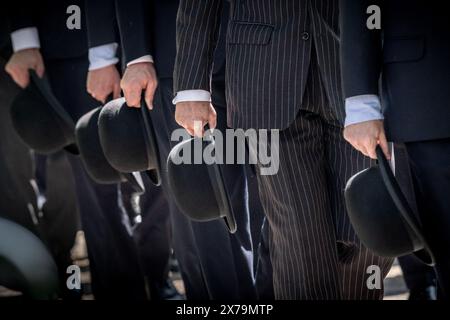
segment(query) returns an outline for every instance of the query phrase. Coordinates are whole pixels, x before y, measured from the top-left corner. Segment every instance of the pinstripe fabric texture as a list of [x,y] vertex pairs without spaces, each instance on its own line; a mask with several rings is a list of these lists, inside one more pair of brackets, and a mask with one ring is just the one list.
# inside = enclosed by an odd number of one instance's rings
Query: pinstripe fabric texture
[[354,174],[370,165],[370,159],[364,157],[344,141],[340,124],[331,109],[319,75],[317,64],[313,57],[306,87],[302,108],[289,128],[280,132],[280,172],[273,176],[259,176],[260,195],[270,226],[270,250],[274,273],[274,285],[276,298],[283,299],[382,299],[383,290],[369,290],[366,283],[369,275],[367,268],[372,265],[380,266],[383,280],[392,265],[392,260],[376,256],[361,245],[355,234],[348,218],[344,204],[343,191],[347,180]]
[[[226,87],[229,126],[236,128],[258,128],[283,129],[280,133],[280,171],[274,176],[259,176],[260,195],[270,226],[270,244],[275,294],[277,299],[377,299],[382,297],[382,290],[369,290],[366,285],[368,265],[378,265],[385,277],[393,261],[375,256],[361,245],[353,231],[345,210],[343,192],[347,180],[355,173],[369,166],[369,162],[342,139],[342,125],[344,114],[339,64],[338,0],[232,0],[227,39],[227,54]],[[210,75],[222,4],[222,0],[181,0],[177,21],[177,56],[174,75],[175,91],[194,89],[210,90]]]
[[[342,106],[341,77],[339,70],[339,15],[338,0],[232,0],[227,39],[227,83],[228,125],[235,128],[263,128],[286,129],[295,118],[301,105],[310,60],[311,44],[314,38],[318,49],[317,57],[332,111],[341,122],[345,118]],[[212,60],[220,23],[220,11],[223,5],[222,0],[181,0],[177,22],[177,45],[178,53],[175,65],[175,92],[192,88],[210,90],[210,76],[213,60]]]

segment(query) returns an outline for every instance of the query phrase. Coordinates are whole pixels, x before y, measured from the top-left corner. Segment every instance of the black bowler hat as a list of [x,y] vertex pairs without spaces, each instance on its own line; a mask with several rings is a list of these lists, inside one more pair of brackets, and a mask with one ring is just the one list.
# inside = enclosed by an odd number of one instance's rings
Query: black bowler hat
[[[203,161],[197,165],[194,161],[194,150],[203,152],[205,148],[214,143],[212,139],[205,140],[198,138],[193,138],[184,141],[176,145],[171,151],[169,155],[167,165],[169,186],[172,192],[172,195],[179,208],[186,216],[195,221],[209,221],[223,218],[229,231],[234,234],[237,228],[235,219],[229,197],[223,177],[220,165],[216,163],[207,164]],[[184,163],[180,160],[186,156],[183,152],[190,152],[189,157],[189,163]],[[202,148],[195,148],[196,144]]]
[[346,205],[351,222],[358,236],[364,245],[380,256],[396,257],[414,253],[428,265],[434,265],[434,258],[422,234],[421,225],[401,190],[387,161],[379,145],[376,151],[378,160],[376,165],[360,172],[354,176],[348,181],[345,191]]
[[77,123],[75,131],[76,133],[76,139],[81,158],[88,173],[93,180],[101,184],[113,184],[128,181],[137,190],[135,191],[143,192],[144,188],[139,174],[127,173],[122,173],[113,168],[106,159],[100,141],[98,129],[98,121],[101,107],[99,107],[90,111],[81,117]]
[[30,82],[28,86],[17,94],[11,106],[11,116],[14,127],[21,139],[32,149],[39,153],[48,154],[64,149],[73,153],[78,153],[75,143],[74,122],[70,116],[54,96],[47,80],[38,76],[34,70],[30,70]]
[[111,101],[104,106],[100,112],[98,122],[98,129],[101,145],[107,160],[112,167],[120,172],[129,173],[146,171],[152,181],[155,185],[159,186],[161,182],[161,168],[159,158],[159,152],[150,112],[145,105],[144,98],[140,109],[131,108],[126,105],[124,97]]

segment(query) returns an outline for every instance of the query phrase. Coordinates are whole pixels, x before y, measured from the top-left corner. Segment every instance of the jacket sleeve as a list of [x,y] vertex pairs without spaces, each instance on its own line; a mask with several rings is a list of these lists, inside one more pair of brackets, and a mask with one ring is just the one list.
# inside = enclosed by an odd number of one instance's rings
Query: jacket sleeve
[[9,18],[9,25],[10,33],[22,29],[27,28],[36,27],[36,23],[33,14],[35,12],[39,12],[38,1],[34,1],[26,4],[20,1],[11,1],[6,7],[7,14]]
[[341,38],[341,63],[343,86],[344,94],[346,98],[355,96],[372,94],[379,95],[379,81],[382,63],[382,53],[381,30],[376,29],[370,30],[367,25],[367,19],[371,16],[367,11],[368,7],[372,5],[378,5],[382,10],[382,1],[366,0],[340,0],[340,16]]
[[91,48],[99,46],[118,42],[116,31],[117,30],[117,26],[114,0],[85,0],[85,6],[87,31],[89,48]]
[[116,0],[116,15],[120,36],[120,40],[122,47],[124,56],[123,57],[125,64],[126,64],[134,60],[147,55],[152,55],[151,42],[152,44],[150,25],[152,1],[146,0]]
[[174,74],[174,92],[176,92],[193,89],[211,91],[210,85],[214,54],[218,39],[220,24],[220,19],[222,15],[223,5],[222,0],[181,0],[177,17],[177,37],[176,41],[177,51]]

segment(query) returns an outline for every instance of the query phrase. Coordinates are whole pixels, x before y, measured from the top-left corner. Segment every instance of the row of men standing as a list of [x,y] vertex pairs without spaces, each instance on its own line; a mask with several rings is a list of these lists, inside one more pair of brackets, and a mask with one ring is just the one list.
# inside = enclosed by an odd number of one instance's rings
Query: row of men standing
[[[109,96],[118,97],[120,72],[116,65],[120,59],[125,68],[120,85],[129,106],[139,106],[143,90],[147,105],[153,108],[152,117],[158,125],[156,132],[163,164],[171,148],[170,133],[178,127],[172,102],[175,82],[176,103],[188,103],[193,100],[191,88],[210,93],[205,106],[215,105],[219,130],[227,128],[226,107],[232,116],[228,124],[234,127],[284,129],[281,134],[280,172],[272,176],[260,176],[258,181],[262,204],[270,227],[270,251],[266,242],[262,242],[259,260],[259,296],[286,299],[377,299],[382,298],[382,289],[370,290],[366,284],[368,265],[379,265],[385,277],[393,260],[376,257],[358,242],[346,214],[342,191],[347,179],[356,172],[370,165],[370,161],[350,147],[340,135],[344,115],[337,62],[338,43],[328,27],[337,28],[338,20],[337,0],[324,4],[305,2],[290,2],[286,8],[277,6],[278,18],[295,13],[286,32],[271,40],[271,46],[259,46],[269,38],[252,39],[240,38],[227,39],[228,45],[239,45],[225,65],[225,31],[228,18],[227,1],[214,1],[206,6],[188,1],[104,1],[80,3],[83,23],[79,31],[66,28],[67,8],[74,3],[45,1],[26,7],[11,7],[11,37],[14,52],[5,69],[20,86],[25,87],[28,80],[21,78],[21,70],[32,68],[48,76],[54,93],[75,120],[98,104],[88,94],[104,103]],[[188,299],[254,299],[258,296],[254,272],[254,242],[251,237],[249,217],[257,217],[258,206],[249,208],[246,176],[252,171],[238,165],[227,165],[224,174],[239,228],[235,235],[229,234],[222,221],[199,223],[190,221],[175,207],[163,175],[162,189],[151,190],[150,208],[145,208],[144,222],[135,232],[123,222],[127,220],[120,202],[127,198],[124,186],[100,186],[89,180],[79,159],[66,154],[73,170],[82,226],[86,236],[92,272],[93,289],[97,298],[117,296],[119,290],[129,298],[144,298],[143,281],[135,275],[145,275],[150,279],[163,270],[169,254],[169,237],[179,263]],[[202,43],[203,37],[212,37],[219,46],[202,57],[211,69],[212,77],[192,68],[195,58],[190,52]],[[206,9],[209,17],[206,27],[215,24],[213,32],[206,34],[184,28],[185,14],[204,14]],[[160,251],[159,270],[151,270],[144,263],[143,255]],[[228,88],[238,82],[247,93],[225,97],[225,70],[228,71]],[[233,20],[244,17],[247,9],[242,3],[232,1]],[[254,27],[246,22],[231,25],[235,34],[244,35]],[[260,64],[254,57],[261,51],[273,60]],[[279,49],[294,56],[279,57]],[[170,237],[165,226],[169,218],[171,226]],[[272,30],[268,25],[259,33],[266,34]],[[252,89],[257,78],[262,88]],[[236,69],[242,60],[245,71]],[[180,8],[178,32],[177,38],[177,13]],[[165,207],[151,208],[161,202]],[[275,92],[271,85],[278,82]],[[269,71],[274,77],[265,77]]]
[[[55,94],[76,120],[95,105],[85,91],[86,80],[89,93],[103,103],[110,94],[120,95],[117,47],[121,48],[120,58],[125,68],[120,85],[129,106],[139,106],[142,92],[157,124],[157,137],[163,164],[171,147],[170,134],[177,126],[175,120],[190,132],[194,131],[194,120],[208,121],[217,114],[218,128],[222,130],[229,126],[235,128],[280,129],[280,170],[275,176],[258,175],[259,191],[269,233],[262,232],[262,249],[257,257],[259,265],[255,287],[254,248],[260,237],[251,236],[250,223],[261,233],[261,224],[255,222],[259,205],[249,207],[247,178],[252,172],[241,166],[226,166],[225,177],[238,223],[238,233],[230,235],[221,221],[198,223],[187,220],[174,205],[164,177],[161,190],[151,191],[152,197],[159,194],[169,209],[172,245],[179,261],[188,299],[227,298],[241,299],[272,296],[282,299],[377,299],[382,297],[382,289],[371,290],[366,284],[368,266],[378,265],[385,277],[393,260],[379,257],[363,247],[354,233],[346,213],[342,191],[349,177],[372,164],[370,159],[353,149],[342,136],[345,113],[341,88],[339,28],[339,1],[284,1],[276,2],[211,0],[205,1],[150,0],[120,1],[105,1],[78,3],[86,19],[86,30],[66,30],[66,8],[73,3],[41,1],[34,10],[30,7],[12,8],[12,42],[14,53],[6,69],[20,86],[27,84],[20,76],[20,68],[32,67],[42,74],[45,68]],[[168,252],[167,233],[161,232],[161,238],[146,242],[146,248],[137,249],[131,235],[124,226],[118,195],[123,198],[122,188],[94,185],[87,178],[78,159],[71,159],[78,193],[80,214],[94,271],[93,284],[100,283],[104,272],[115,272],[119,282],[143,266],[140,255],[154,251],[154,246],[164,245],[161,252]],[[146,221],[159,221],[153,215],[161,214],[161,221],[168,221],[167,211],[149,209],[141,229],[143,238],[159,233],[142,229]],[[116,287],[108,293],[117,292],[117,286],[107,280],[103,285]],[[124,286],[139,285],[139,281],[124,281]],[[231,21],[227,38],[224,22]],[[123,274],[111,267],[123,265]],[[109,240],[101,242],[97,237],[100,233]],[[228,4],[232,15],[228,19]],[[110,187],[109,200],[105,194]],[[106,242],[110,251],[103,248]]]
[[[18,191],[8,187],[10,195],[2,200],[2,214],[28,227],[48,244],[60,271],[62,297],[79,299],[81,293],[66,289],[67,266],[73,263],[70,254],[77,230],[82,228],[87,241],[93,292],[97,299],[119,298],[142,299],[147,295],[144,278],[148,278],[150,292],[156,297],[160,296],[168,270],[167,265],[170,253],[169,227],[165,212],[167,205],[156,189],[151,198],[141,200],[142,211],[154,216],[137,228],[132,237],[125,200],[132,196],[128,186],[105,186],[94,183],[86,173],[79,158],[68,153],[60,152],[49,156],[33,155],[24,148],[18,150],[22,144],[15,136],[11,123],[5,129],[11,137],[16,150],[6,147],[1,157],[12,163],[8,168],[12,178],[25,186]],[[10,24],[1,31],[13,41],[4,41],[4,54],[2,58],[2,71],[14,72],[14,68],[36,69],[41,76],[45,73],[49,80],[54,94],[75,120],[98,104],[86,91],[86,79],[88,63],[88,52],[85,24],[81,31],[69,32],[66,23],[68,2],[60,3],[45,2],[33,4],[29,7],[8,6],[2,10]],[[5,74],[1,92],[9,97],[1,102],[6,121],[10,103],[17,91]],[[12,77],[19,86],[25,87],[29,79]],[[37,189],[29,188],[30,180],[36,180]],[[30,219],[30,205],[38,219]],[[146,234],[139,230],[157,230]],[[144,248],[153,242],[151,250]],[[21,163],[27,166],[27,171],[23,170]],[[143,268],[141,261],[149,261]],[[25,33],[32,32],[31,38]],[[9,59],[8,65],[3,59]],[[85,7],[79,2],[80,8]]]
[[[450,291],[450,237],[450,209],[447,190],[450,186],[450,138],[449,75],[450,52],[449,21],[445,15],[445,5],[440,2],[413,0],[406,5],[403,1],[330,0],[278,1],[231,0],[226,52],[226,95],[228,111],[228,125],[234,128],[280,129],[280,144],[268,146],[280,153],[280,170],[273,176],[258,175],[260,196],[268,222],[274,291],[277,298],[300,299],[376,298],[381,292],[367,290],[364,272],[369,265],[377,265],[384,276],[393,260],[375,256],[358,242],[346,215],[342,190],[351,175],[369,165],[368,158],[377,159],[376,148],[381,147],[385,157],[403,169],[409,165],[413,190],[411,194],[415,201],[424,239],[433,255],[440,294],[447,299]],[[181,0],[177,20],[177,53],[174,77],[174,88],[177,122],[190,132],[194,130],[196,121],[214,123],[215,115],[207,100],[214,88],[210,86],[210,73],[213,68],[212,55],[216,46],[224,0]],[[388,140],[406,149],[402,159],[394,159],[389,149]]]
[[[199,300],[227,298],[240,299],[257,299],[254,254],[259,243],[263,218],[252,170],[241,165],[227,166],[224,174],[240,228],[236,235],[230,235],[222,221],[203,223],[192,222],[180,212],[171,198],[164,175],[162,188],[155,187],[143,176],[147,192],[139,198],[128,184],[101,185],[94,182],[86,172],[79,157],[63,152],[48,156],[33,156],[25,149],[14,157],[26,158],[30,163],[30,172],[21,179],[26,186],[32,178],[37,180],[38,192],[45,204],[41,206],[12,192],[10,199],[5,199],[5,211],[12,212],[8,217],[26,226],[50,244],[57,244],[53,251],[59,268],[65,297],[78,296],[65,288],[66,269],[71,263],[70,252],[78,227],[83,230],[86,238],[92,281],[92,290],[96,299],[162,299],[172,297],[167,282],[170,252],[174,250],[184,284],[187,298]],[[75,120],[112,97],[120,96],[120,62],[126,67],[133,59],[133,54],[148,47],[144,36],[138,44],[129,41],[138,41],[139,30],[130,28],[134,20],[143,21],[141,8],[133,1],[129,3],[109,1],[88,2],[80,1],[42,1],[29,6],[9,5],[6,11],[10,26],[1,33],[11,39],[12,52],[8,52],[8,41],[5,41],[4,67],[14,81],[22,88],[28,85],[28,69],[35,69],[40,76],[45,75],[49,80],[53,93]],[[159,34],[157,64],[159,85],[153,99],[155,107],[152,117],[155,124],[161,157],[161,163],[165,163],[171,147],[170,134],[177,127],[173,115],[171,87],[175,52],[175,25],[178,1],[159,3],[157,19],[144,26],[154,28],[151,33]],[[257,283],[261,283],[260,297],[272,298],[270,262],[265,239],[261,247],[263,265]],[[70,30],[66,25],[69,14],[67,10],[72,5],[79,6],[81,15],[81,29]],[[138,225],[133,224],[134,211],[132,202],[138,197],[143,220]],[[9,99],[5,101],[5,113],[15,93],[10,88],[17,90],[5,73],[5,92],[9,92]],[[222,106],[221,127],[225,128],[225,102],[222,89],[215,97],[217,105]],[[29,203],[33,203],[41,217],[37,223],[30,221],[23,223],[21,219],[29,220]],[[216,73],[217,88],[223,87],[224,56],[216,58],[222,66]],[[52,224],[54,238],[48,240],[49,232],[39,230],[48,220]],[[20,166],[8,169],[23,176]],[[12,207],[13,202],[24,206],[21,212]],[[48,208],[53,202],[61,201],[61,205]],[[250,209],[253,216],[251,229],[249,218]],[[33,161],[36,165],[35,174],[31,168]],[[8,130],[14,133],[11,124]]]

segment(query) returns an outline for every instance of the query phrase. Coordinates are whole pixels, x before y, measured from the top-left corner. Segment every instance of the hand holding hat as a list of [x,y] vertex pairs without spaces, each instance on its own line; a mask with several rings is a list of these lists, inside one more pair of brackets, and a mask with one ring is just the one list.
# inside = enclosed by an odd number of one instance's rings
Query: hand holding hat
[[348,213],[352,224],[358,236],[364,245],[380,256],[396,257],[414,253],[428,264],[433,264],[433,256],[426,241],[423,236],[420,223],[401,190],[396,180],[382,149],[378,146],[376,150],[377,164],[356,174],[349,180],[345,189],[345,199]]

